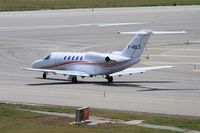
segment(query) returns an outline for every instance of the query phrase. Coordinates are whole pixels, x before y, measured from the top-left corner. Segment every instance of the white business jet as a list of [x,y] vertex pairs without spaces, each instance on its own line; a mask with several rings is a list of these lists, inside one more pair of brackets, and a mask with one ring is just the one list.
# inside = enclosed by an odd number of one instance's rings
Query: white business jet
[[187,33],[184,31],[154,31],[145,29],[137,32],[118,32],[121,34],[136,34],[122,51],[113,52],[108,54],[104,53],[90,52],[79,53],[69,52],[55,52],[48,55],[41,59],[37,60],[32,63],[32,68],[21,68],[24,70],[43,72],[43,78],[45,79],[49,73],[67,75],[70,77],[68,79],[72,81],[72,83],[77,83],[77,76],[83,77],[91,77],[101,75],[107,79],[109,83],[113,83],[113,76],[131,75],[132,74],[145,72],[149,70],[162,69],[171,68],[174,66],[161,66],[149,67],[129,68],[129,67],[140,62],[143,51],[151,34],[170,34]]

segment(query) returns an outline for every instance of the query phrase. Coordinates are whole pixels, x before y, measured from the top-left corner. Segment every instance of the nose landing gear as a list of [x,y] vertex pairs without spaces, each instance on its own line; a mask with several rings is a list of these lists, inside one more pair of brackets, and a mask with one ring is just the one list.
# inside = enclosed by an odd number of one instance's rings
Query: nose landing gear
[[44,72],[42,76],[44,80],[45,78],[46,80],[47,75],[48,74]]

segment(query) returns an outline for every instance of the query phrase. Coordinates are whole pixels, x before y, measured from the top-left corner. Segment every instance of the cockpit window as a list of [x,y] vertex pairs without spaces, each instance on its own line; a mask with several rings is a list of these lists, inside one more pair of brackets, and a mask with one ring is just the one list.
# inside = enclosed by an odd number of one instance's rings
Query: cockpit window
[[45,57],[44,56],[44,60],[46,60],[50,59],[51,55],[52,54],[48,55]]

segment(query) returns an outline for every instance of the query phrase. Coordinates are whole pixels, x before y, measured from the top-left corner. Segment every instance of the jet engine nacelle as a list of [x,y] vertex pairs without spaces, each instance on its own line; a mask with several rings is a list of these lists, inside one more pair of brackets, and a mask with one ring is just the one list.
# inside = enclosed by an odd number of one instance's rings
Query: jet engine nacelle
[[108,62],[111,61],[110,57],[106,54],[101,54],[94,52],[87,52],[85,56],[85,60],[86,58],[87,60],[92,61],[98,63]]
[[109,62],[110,60],[111,59],[107,56],[105,59],[106,62]]

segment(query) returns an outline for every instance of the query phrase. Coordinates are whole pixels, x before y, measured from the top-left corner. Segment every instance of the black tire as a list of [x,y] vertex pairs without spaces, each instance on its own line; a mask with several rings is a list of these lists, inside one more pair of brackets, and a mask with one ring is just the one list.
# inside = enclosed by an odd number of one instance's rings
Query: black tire
[[42,79],[46,79],[47,75],[46,73],[43,73],[42,77],[44,78]]
[[72,83],[77,83],[77,77],[72,77]]
[[109,77],[107,77],[108,83],[112,83],[113,81],[113,77],[111,76]]

